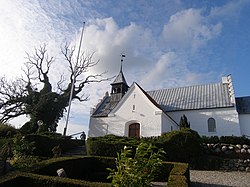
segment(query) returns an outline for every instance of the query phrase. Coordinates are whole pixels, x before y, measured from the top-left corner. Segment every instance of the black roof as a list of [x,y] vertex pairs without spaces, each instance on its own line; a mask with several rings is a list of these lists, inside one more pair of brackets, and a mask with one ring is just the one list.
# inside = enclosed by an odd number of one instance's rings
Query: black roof
[[237,97],[236,100],[236,104],[237,110],[239,114],[250,114],[250,96],[245,96],[247,97]]

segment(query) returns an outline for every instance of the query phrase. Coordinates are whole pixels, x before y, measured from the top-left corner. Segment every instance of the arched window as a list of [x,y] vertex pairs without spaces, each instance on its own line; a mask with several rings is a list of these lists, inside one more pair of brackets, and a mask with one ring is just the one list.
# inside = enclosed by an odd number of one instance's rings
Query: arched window
[[140,136],[140,124],[138,123],[134,123],[130,125],[129,126],[129,137],[134,137],[139,138]]
[[209,118],[208,121],[208,132],[216,132],[216,122],[214,118]]

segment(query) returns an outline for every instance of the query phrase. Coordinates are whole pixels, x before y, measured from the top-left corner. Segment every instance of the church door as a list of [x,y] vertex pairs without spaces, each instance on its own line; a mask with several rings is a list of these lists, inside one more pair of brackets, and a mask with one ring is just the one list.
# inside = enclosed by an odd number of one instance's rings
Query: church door
[[134,123],[130,125],[129,126],[129,137],[134,137],[139,138],[140,136],[140,124],[138,123]]

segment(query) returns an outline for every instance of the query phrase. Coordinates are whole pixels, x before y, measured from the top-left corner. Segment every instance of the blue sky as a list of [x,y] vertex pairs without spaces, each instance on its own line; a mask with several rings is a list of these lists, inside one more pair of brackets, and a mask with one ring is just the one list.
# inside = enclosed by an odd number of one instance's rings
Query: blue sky
[[[60,47],[67,42],[78,46],[82,22],[86,22],[83,41],[83,51],[95,52],[94,60],[101,60],[97,67],[90,69],[89,73],[108,71],[107,76],[115,75],[119,72],[120,60],[120,53],[124,52],[126,56],[124,63],[124,72],[128,83],[137,82],[146,90],[166,88],[198,84],[212,83],[221,81],[221,77],[231,73],[236,96],[246,96],[250,95],[249,83],[250,79],[249,71],[250,67],[250,18],[250,0],[219,0],[203,0],[191,0],[187,1],[175,0],[136,0],[94,0],[90,1],[84,0],[51,0],[47,1],[39,0],[0,0],[0,61],[1,65],[0,74],[12,78],[22,75],[21,67],[24,62],[25,52],[32,53],[33,48],[47,42],[50,55],[57,57],[51,75],[51,79],[55,84],[59,73],[66,72],[66,67],[62,62],[60,51]],[[110,82],[86,86],[85,93],[90,95],[90,101],[83,103],[73,103],[68,133],[78,132],[83,128],[87,133],[89,112],[103,96],[106,91],[110,91]],[[65,119],[61,120],[58,131],[62,131]],[[18,119],[14,124],[18,126],[26,119]]]

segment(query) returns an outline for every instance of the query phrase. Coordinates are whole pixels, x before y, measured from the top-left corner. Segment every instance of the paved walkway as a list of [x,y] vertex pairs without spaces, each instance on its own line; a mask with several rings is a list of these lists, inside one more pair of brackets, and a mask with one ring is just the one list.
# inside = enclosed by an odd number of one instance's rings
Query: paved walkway
[[204,171],[194,170],[190,170],[190,173],[191,187],[199,187],[197,186],[206,187],[249,187],[250,185],[250,173],[244,172],[235,172],[213,171]]

